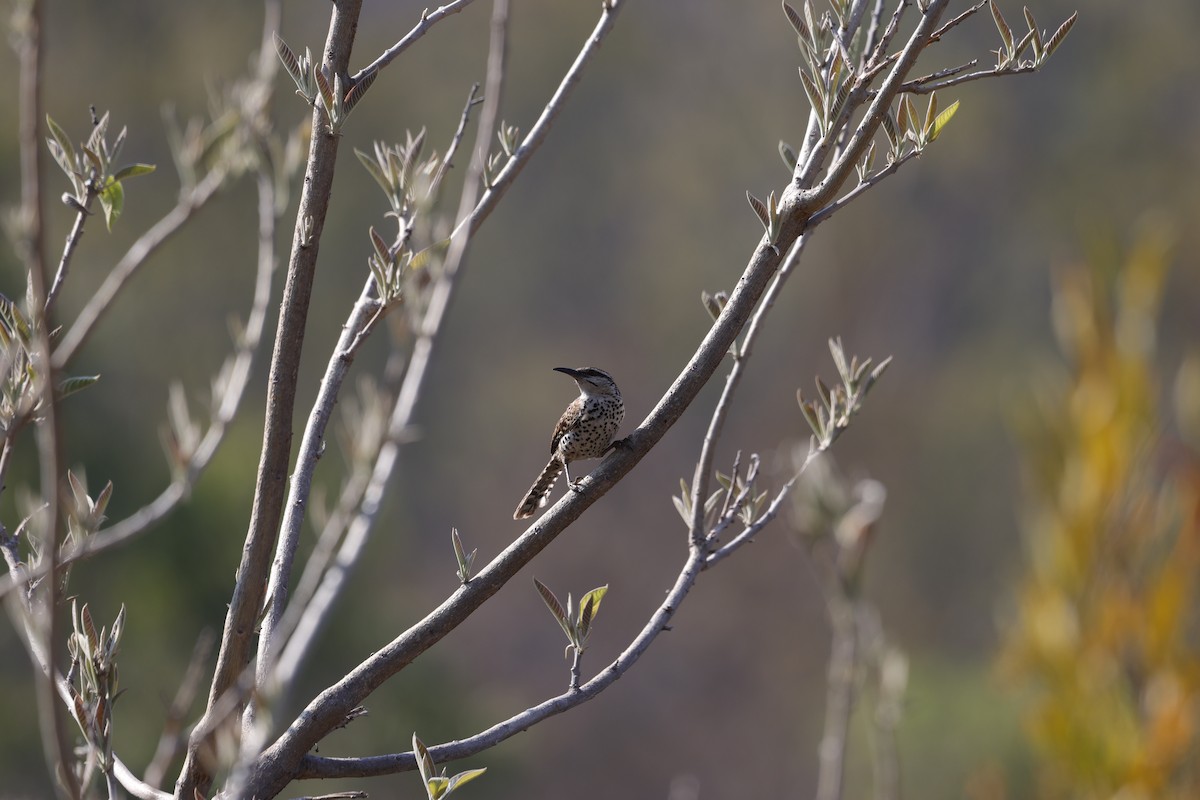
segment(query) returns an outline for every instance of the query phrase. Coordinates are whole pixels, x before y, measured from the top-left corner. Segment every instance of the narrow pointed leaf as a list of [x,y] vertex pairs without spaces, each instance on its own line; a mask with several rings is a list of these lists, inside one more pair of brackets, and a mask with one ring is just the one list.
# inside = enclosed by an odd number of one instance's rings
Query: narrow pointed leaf
[[320,65],[314,65],[313,69],[314,77],[316,82],[327,114],[332,118],[335,108],[335,101],[333,91],[328,81],[322,71]]
[[812,108],[820,117],[824,109],[824,96],[821,90],[803,67],[800,67],[799,72],[803,87]]
[[277,54],[289,75],[298,85],[302,83],[304,79],[297,58],[294,53],[282,38],[275,32],[273,32],[273,39]]
[[378,76],[378,70],[373,70],[365,75],[357,81],[347,94],[344,102],[346,113],[349,113],[368,90]]
[[369,155],[361,151],[356,148],[354,151],[360,162],[371,175],[389,198],[393,192],[393,188],[390,181],[385,177],[384,173],[377,162]]
[[56,159],[64,170],[69,173],[75,169],[76,155],[72,142],[65,132],[48,114],[46,117],[47,125],[55,141],[61,149],[64,158],[59,159],[56,153]]
[[1062,24],[1048,40],[1045,47],[1047,58],[1054,53],[1074,25],[1078,16],[1078,12],[1075,12],[1066,20]]
[[892,149],[895,150],[899,147],[901,137],[898,131],[896,117],[890,109],[882,118],[881,122]]
[[598,612],[601,602],[608,590],[608,584],[597,588],[590,591],[581,598],[580,605],[580,621],[582,624],[584,613],[584,609],[590,606],[589,621],[594,618]]
[[538,591],[547,607],[570,639],[572,635],[572,630],[567,611],[562,606],[558,599],[548,587],[535,577],[533,580]]
[[687,507],[687,504],[678,496],[672,496],[672,500],[675,507],[685,524],[690,524],[690,512]]
[[465,564],[466,558],[464,549],[457,529],[452,527],[452,544],[456,558],[456,561],[461,565]]
[[372,225],[369,229],[369,235],[376,254],[381,263],[386,264],[391,262],[392,258],[389,247],[375,230]]
[[408,266],[413,270],[419,270],[427,268],[435,255],[443,253],[447,251],[450,243],[450,239],[444,239],[429,246],[414,254],[411,261]]
[[123,167],[118,172],[113,175],[113,180],[117,181],[121,181],[126,178],[149,174],[154,172],[156,168],[155,165],[138,163]]
[[58,387],[58,393],[59,399],[65,398],[93,385],[100,379],[100,374],[88,376],[79,376],[69,377],[61,381]]
[[414,732],[412,739],[412,745],[414,754],[417,762],[417,766],[423,782],[427,785],[431,777],[433,777],[433,763],[425,745]]
[[796,10],[790,6],[787,2],[783,2],[782,7],[786,17],[798,35],[807,42],[811,41],[812,37],[810,32],[804,21]]
[[770,220],[767,207],[757,198],[748,191],[746,193],[747,199],[753,210],[759,219],[764,228],[769,228]]
[[783,161],[789,170],[795,170],[797,163],[797,153],[791,146],[782,140],[780,140],[778,146],[780,155]]
[[1014,46],[1013,34],[1010,28],[996,4],[995,0],[991,0],[989,4],[995,24],[998,30],[1005,47],[1006,53],[1012,54]]
[[922,129],[927,137],[931,131],[938,112],[938,104],[936,91],[930,93],[929,99],[926,111],[925,120]]
[[936,116],[931,129],[929,137],[931,141],[935,140],[953,117],[957,111],[960,103],[957,100]]
[[461,772],[450,778],[447,793],[449,793],[468,782],[477,778],[486,773],[487,768],[479,768]]
[[89,606],[85,603],[80,612],[81,621],[83,626],[84,632],[87,638],[89,649],[89,656],[95,653],[98,649],[99,640],[89,608]]

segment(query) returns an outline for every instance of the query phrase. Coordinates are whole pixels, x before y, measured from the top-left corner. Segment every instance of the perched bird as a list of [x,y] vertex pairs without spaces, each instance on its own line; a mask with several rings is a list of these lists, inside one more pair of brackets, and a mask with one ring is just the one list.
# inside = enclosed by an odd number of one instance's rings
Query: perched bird
[[605,371],[594,368],[576,369],[560,367],[554,369],[568,375],[576,381],[581,393],[566,409],[555,427],[550,446],[551,456],[550,460],[514,513],[514,519],[522,519],[530,517],[545,504],[559,474],[565,472],[569,487],[574,490],[579,490],[578,482],[571,480],[568,465],[573,461],[601,457],[609,450],[624,415],[624,407],[620,391],[610,375]]

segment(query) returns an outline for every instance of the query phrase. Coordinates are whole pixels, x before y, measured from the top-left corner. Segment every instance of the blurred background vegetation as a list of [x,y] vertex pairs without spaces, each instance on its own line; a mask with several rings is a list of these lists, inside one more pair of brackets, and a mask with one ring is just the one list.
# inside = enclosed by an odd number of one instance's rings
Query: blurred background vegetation
[[[1197,443],[1176,431],[1170,399],[1196,414],[1195,366],[1173,391],[1176,372],[1198,340],[1200,227],[1199,7],[1191,1],[1040,0],[1032,7],[1044,27],[1081,10],[1074,33],[1041,75],[959,86],[959,115],[929,153],[819,230],[758,345],[718,463],[741,450],[780,453],[805,432],[793,389],[830,370],[824,340],[840,334],[850,351],[896,360],[835,454],[847,472],[867,471],[889,488],[865,587],[913,665],[899,742],[908,797],[1107,796],[1130,784],[1148,796],[1196,796],[1179,775],[1196,748],[1195,489],[1184,491],[1186,454],[1163,463],[1161,442]],[[599,365],[622,385],[632,426],[652,407],[709,323],[699,293],[729,288],[761,234],[743,191],[763,196],[787,180],[775,143],[799,141],[806,112],[793,37],[775,3],[631,3],[543,150],[478,237],[386,514],[297,697],[322,688],[420,616],[455,586],[450,526],[486,559],[518,535],[510,511],[543,462],[549,430],[572,390],[550,367]],[[701,582],[670,634],[600,700],[540,726],[465,765],[491,768],[471,796],[666,797],[673,782],[710,798],[807,793],[814,784],[829,637],[819,590],[799,545],[780,528]],[[108,514],[117,520],[152,497],[169,478],[158,439],[171,379],[202,392],[229,348],[227,318],[249,307],[255,235],[252,186],[230,188],[135,281],[75,364],[104,380],[66,405],[70,463],[117,487]],[[207,88],[241,73],[261,34],[258,6],[229,0],[189,3],[48,3],[45,109],[73,135],[84,135],[91,103],[131,130],[124,157],[163,167],[131,188],[116,231],[88,230],[59,307],[70,316],[128,244],[172,202],[176,190],[160,114],[168,103],[184,118],[204,111]],[[106,621],[128,603],[115,747],[129,764],[145,764],[198,634],[220,627],[245,529],[261,437],[260,389],[187,506],[141,542],[76,569],[71,587]],[[518,580],[368,703],[372,714],[323,742],[323,755],[405,750],[413,729],[428,743],[469,734],[564,687],[560,635],[526,578]],[[348,124],[317,278],[300,406],[304,409],[366,271],[366,230],[385,206],[350,151],[427,126],[433,143],[448,141],[470,84],[484,77],[487,2],[443,23],[382,76]],[[715,390],[711,388],[649,457],[538,560],[532,572],[561,591],[611,585],[584,670],[606,663],[642,625],[683,555],[684,533],[668,496],[692,469]],[[505,119],[527,129],[596,19],[595,3],[525,0],[515,3]],[[26,657],[7,623],[0,639],[0,795],[48,796]],[[1126,289],[1114,306],[1157,346],[1105,354],[1119,335],[1084,329],[1090,302],[1143,279],[1154,298],[1133,310]],[[367,4],[352,63],[360,67],[410,28],[422,3]],[[1092,630],[1088,599],[1042,542],[1073,551],[1072,569],[1110,569],[1101,583],[1122,583],[1110,630]],[[297,0],[286,4],[283,35],[294,47],[320,49],[329,4]],[[998,37],[985,13],[931,52],[940,67],[985,54]],[[17,204],[15,120],[0,125],[0,204]],[[1049,595],[1074,626],[1074,639],[1038,640],[1035,602]],[[1110,460],[1085,498],[1063,474],[1066,461]],[[379,796],[420,796],[415,777],[353,782]],[[276,116],[288,128],[306,116],[281,76]],[[23,280],[8,249],[0,251],[0,292],[20,294]],[[1146,216],[1175,231],[1170,249],[1145,243]],[[15,71],[7,53],[0,108],[14,109]],[[1118,668],[1107,683],[1082,684],[1080,669]],[[1083,540],[1116,532],[1116,551],[1091,552]],[[1152,631],[1143,613],[1164,603],[1174,615]],[[67,232],[68,210],[53,208],[51,242]],[[1042,424],[1013,426],[1042,397]],[[1170,579],[1180,600],[1153,599],[1155,584]],[[382,340],[360,358],[364,370],[383,361]],[[1058,375],[1060,405],[1046,399],[1046,375]],[[852,761],[849,793],[869,788]],[[1071,399],[1100,382],[1102,401]],[[1060,367],[1054,331],[1073,348]],[[1121,577],[1149,549],[1143,573]]]

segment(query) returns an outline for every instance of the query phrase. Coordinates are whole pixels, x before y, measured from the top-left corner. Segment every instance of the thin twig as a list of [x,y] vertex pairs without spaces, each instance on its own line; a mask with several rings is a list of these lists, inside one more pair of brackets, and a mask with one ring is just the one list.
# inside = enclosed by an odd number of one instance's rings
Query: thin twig
[[[913,94],[923,95],[950,87],[973,81],[990,78],[1033,73],[1039,68],[1031,62],[1020,66],[1001,69],[982,70],[964,75],[959,75],[943,80],[927,83],[920,81],[911,82],[902,86],[901,91]],[[973,66],[975,62],[973,62],[968,66]]]
[[618,14],[628,0],[604,0],[600,20],[533,126],[511,158],[496,176],[471,213],[460,222],[451,237],[457,237],[464,232],[469,235],[474,233],[495,207],[532,156],[545,140],[556,118],[565,106],[566,101],[581,78],[584,70],[596,53],[614,25]]
[[750,354],[763,320],[773,305],[786,279],[798,262],[808,237],[800,237],[792,247],[772,280],[771,284],[749,323],[741,346],[736,348],[733,364],[713,413],[702,444],[701,453],[694,472],[691,496],[692,508],[692,518],[689,524],[689,539],[698,544],[705,538],[704,523],[704,508],[711,476],[716,447],[736,389],[740,382],[746,360]]
[[578,691],[580,678],[583,650],[579,648],[574,648],[572,664],[570,670],[569,691]]
[[863,50],[861,55],[859,67],[861,72],[866,66],[867,61],[876,50],[881,32],[882,18],[886,0],[874,0],[874,5]]
[[93,180],[89,179],[86,183],[86,196],[81,200],[73,200],[77,204],[75,220],[65,242],[63,252],[54,278],[46,297],[45,310],[48,311],[52,308],[69,270],[70,262],[77,246],[82,238],[86,221],[90,215],[90,208],[97,195],[95,189]]
[[944,35],[989,4],[992,0],[980,0],[980,2],[965,10],[944,24],[931,34],[928,42],[933,43],[941,40]]
[[[256,685],[260,692],[268,690],[267,682],[274,668],[276,635],[286,607],[288,586],[317,463],[324,449],[325,432],[342,386],[359,348],[376,321],[384,303],[375,295],[373,282],[368,279],[343,329],[323,377],[303,434],[293,473],[268,584],[265,610],[260,626],[256,672]],[[254,704],[247,706],[247,723],[251,722]]]
[[809,222],[810,229],[826,221],[842,208],[852,202],[878,183],[897,171],[902,165],[919,155],[921,151],[911,150],[884,168],[874,173],[840,198],[813,214]]
[[475,0],[454,0],[431,12],[427,10],[423,11],[420,20],[412,30],[367,66],[360,70],[351,77],[351,84],[356,83],[367,75],[384,68],[426,33],[435,24],[450,15],[459,13]]
[[210,200],[223,183],[225,176],[220,169],[208,173],[204,179],[181,196],[174,207],[136,241],[118,262],[88,301],[62,339],[53,354],[55,366],[60,368],[69,363],[90,336],[100,318],[108,311],[115,299],[130,279],[145,263],[147,259],[188,221],[192,216]]
[[470,112],[473,106],[484,102],[484,98],[478,97],[479,83],[472,85],[467,101],[461,114],[457,128],[430,184],[426,193],[426,197],[436,197],[446,174],[453,166],[453,159],[464,136],[470,117]]
[[868,74],[881,68],[886,62],[885,58],[888,54],[891,43],[899,28],[899,23],[912,0],[899,0],[897,5],[882,36],[878,40],[875,47],[867,61]]
[[920,78],[910,80],[905,82],[900,89],[901,92],[911,92],[916,86],[959,74],[967,70],[972,68],[978,64],[978,59],[972,59],[971,61],[955,66],[942,69],[926,75]]
[[175,696],[168,708],[163,728],[153,756],[144,773],[144,782],[151,786],[160,786],[170,765],[182,751],[186,739],[181,733],[184,721],[199,691],[210,654],[215,643],[215,634],[206,628],[197,640],[190,660]]

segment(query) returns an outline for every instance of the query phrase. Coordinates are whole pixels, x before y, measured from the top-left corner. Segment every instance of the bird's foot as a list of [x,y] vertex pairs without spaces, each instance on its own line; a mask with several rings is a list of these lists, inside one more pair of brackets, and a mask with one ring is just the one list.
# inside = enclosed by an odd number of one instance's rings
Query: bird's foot
[[631,445],[628,440],[629,436],[623,438],[614,440],[609,445],[602,457],[616,450],[622,450],[627,448]]

